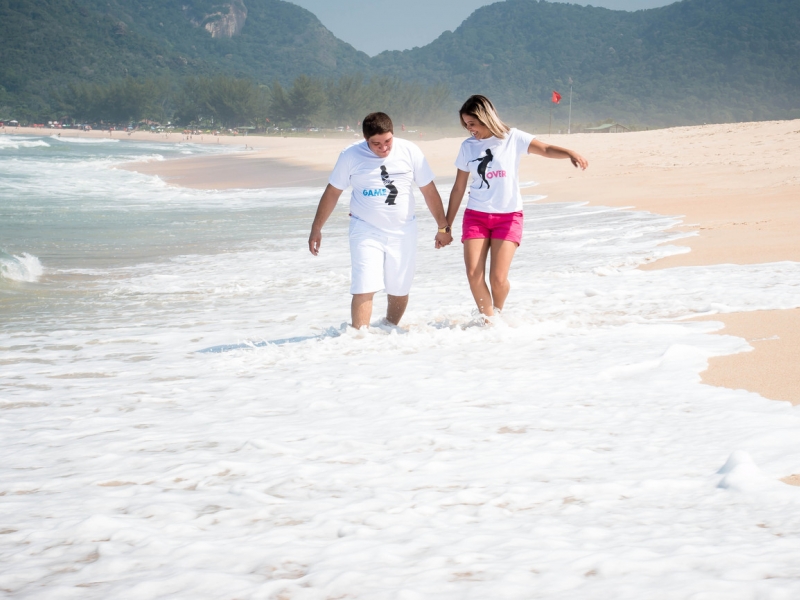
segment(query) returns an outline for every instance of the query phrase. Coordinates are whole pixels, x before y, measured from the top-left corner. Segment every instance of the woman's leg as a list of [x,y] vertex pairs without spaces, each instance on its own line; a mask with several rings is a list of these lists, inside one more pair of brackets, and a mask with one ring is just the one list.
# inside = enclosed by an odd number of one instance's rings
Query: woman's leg
[[498,309],[502,309],[510,290],[510,284],[508,280],[508,275],[511,263],[518,244],[509,240],[495,239],[491,239],[491,245],[490,278],[491,291],[493,302],[493,306]]
[[464,240],[464,256],[467,276],[471,291],[480,313],[489,316],[493,315],[491,294],[485,280],[486,261],[491,241],[487,238],[473,238]]

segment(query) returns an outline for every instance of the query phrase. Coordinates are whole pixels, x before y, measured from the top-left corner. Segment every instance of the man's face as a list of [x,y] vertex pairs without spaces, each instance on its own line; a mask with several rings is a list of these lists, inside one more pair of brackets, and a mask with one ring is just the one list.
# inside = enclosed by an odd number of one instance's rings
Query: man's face
[[390,132],[382,134],[377,134],[367,139],[368,145],[371,151],[380,158],[385,158],[391,153],[393,142],[393,134]]

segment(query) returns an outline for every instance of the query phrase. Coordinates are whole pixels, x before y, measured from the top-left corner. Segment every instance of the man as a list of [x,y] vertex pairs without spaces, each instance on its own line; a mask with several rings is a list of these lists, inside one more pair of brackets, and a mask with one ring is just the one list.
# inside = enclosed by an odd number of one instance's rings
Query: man
[[344,189],[352,185],[349,228],[352,272],[351,292],[353,296],[351,307],[352,326],[357,329],[370,325],[374,293],[384,288],[388,296],[387,321],[397,326],[405,311],[415,268],[417,229],[415,218],[415,199],[411,184],[418,185],[426,203],[439,228],[435,238],[435,248],[441,248],[453,242],[441,198],[435,186],[433,173],[420,149],[413,143],[393,137],[393,124],[388,115],[379,112],[368,114],[361,127],[365,140],[350,146],[341,153],[320,201],[308,241],[311,254],[318,255],[322,238],[322,228],[332,213]]

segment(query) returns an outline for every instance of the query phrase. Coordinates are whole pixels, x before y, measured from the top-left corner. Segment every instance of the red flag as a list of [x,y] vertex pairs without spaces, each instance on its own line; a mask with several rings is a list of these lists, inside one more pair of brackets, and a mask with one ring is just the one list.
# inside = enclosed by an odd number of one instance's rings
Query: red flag
[[558,92],[554,90],[552,94],[552,102],[556,104],[560,103],[561,97],[561,96]]

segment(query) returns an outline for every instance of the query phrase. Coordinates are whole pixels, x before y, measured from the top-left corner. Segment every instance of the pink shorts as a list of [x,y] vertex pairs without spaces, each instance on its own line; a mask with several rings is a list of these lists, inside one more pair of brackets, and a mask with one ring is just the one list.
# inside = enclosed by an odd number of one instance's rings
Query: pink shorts
[[463,216],[462,235],[462,243],[468,239],[498,239],[511,241],[519,245],[521,241],[523,228],[523,212],[505,213],[488,213],[466,209]]

